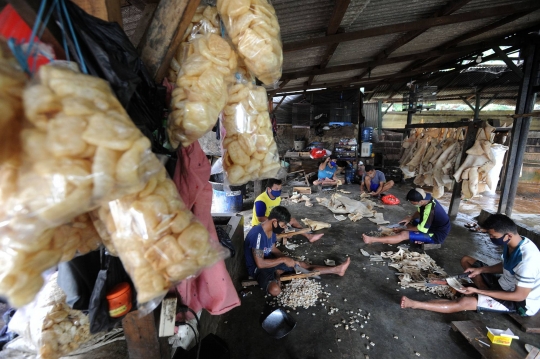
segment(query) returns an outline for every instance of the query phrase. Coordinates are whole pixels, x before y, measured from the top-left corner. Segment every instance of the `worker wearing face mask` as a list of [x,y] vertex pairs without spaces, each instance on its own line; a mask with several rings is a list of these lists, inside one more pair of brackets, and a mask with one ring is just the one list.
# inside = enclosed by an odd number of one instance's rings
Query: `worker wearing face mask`
[[341,264],[336,266],[328,266],[312,265],[304,262],[300,262],[284,254],[277,248],[275,244],[277,240],[276,235],[284,232],[287,225],[291,220],[291,215],[285,207],[281,206],[277,206],[270,211],[266,220],[260,224],[253,227],[248,233],[244,242],[244,254],[249,275],[256,279],[262,289],[272,296],[278,296],[281,292],[281,286],[280,279],[281,275],[288,273],[293,274],[300,267],[309,271],[318,271],[321,275],[326,274],[344,275],[350,263],[350,258]]
[[[272,209],[280,205],[281,201],[282,181],[279,179],[272,178],[267,181],[266,190],[255,199],[254,203],[252,221],[252,226],[255,226],[267,220]],[[310,242],[314,242],[321,238],[324,234],[317,234],[303,233],[302,235],[307,238]],[[304,228],[295,218],[291,218],[289,223],[291,227],[299,229]]]
[[494,214],[487,218],[482,225],[493,244],[503,247],[502,257],[503,261],[493,265],[489,265],[467,255],[461,259],[462,268],[474,282],[475,286],[465,288],[459,292],[468,295],[455,300],[440,300],[429,302],[418,302],[403,296],[400,307],[426,310],[444,313],[450,313],[467,310],[490,311],[507,313],[516,312],[523,316],[533,316],[540,310],[540,252],[536,245],[529,239],[518,234],[516,225],[508,216],[501,214]]
[[324,161],[319,164],[318,173],[318,179],[313,182],[314,185],[327,186],[333,186],[338,184],[338,181],[336,177],[336,172],[338,168],[337,164],[334,160],[329,157],[327,157]]
[[379,242],[382,243],[395,244],[407,240],[414,243],[442,244],[450,232],[450,220],[445,210],[437,200],[420,188],[409,190],[406,198],[413,206],[417,207],[417,211],[413,214],[398,222],[407,228],[394,228],[395,235],[386,237],[371,237],[364,234],[363,239],[365,243]]

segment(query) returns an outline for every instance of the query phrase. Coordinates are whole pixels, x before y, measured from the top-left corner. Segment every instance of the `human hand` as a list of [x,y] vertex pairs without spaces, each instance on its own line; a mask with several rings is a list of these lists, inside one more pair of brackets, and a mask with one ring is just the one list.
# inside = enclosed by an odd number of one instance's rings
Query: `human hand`
[[400,221],[397,223],[401,225],[405,225],[409,224],[412,219],[412,216],[407,216],[409,217],[406,217]]
[[459,290],[457,291],[463,294],[468,295],[469,295],[473,294],[478,293],[478,289],[475,287],[464,287],[464,289],[463,290]]
[[473,278],[482,273],[483,273],[482,268],[483,267],[477,268],[471,268],[473,267],[465,269],[464,273],[468,273],[469,274],[469,278]]
[[371,194],[369,195],[373,196],[377,195],[377,193],[373,191],[369,193]]
[[394,228],[393,231],[395,233],[400,233],[404,231],[406,229],[400,228]]
[[292,268],[295,267],[296,263],[297,263],[293,258],[287,257],[283,257],[283,263],[287,266]]

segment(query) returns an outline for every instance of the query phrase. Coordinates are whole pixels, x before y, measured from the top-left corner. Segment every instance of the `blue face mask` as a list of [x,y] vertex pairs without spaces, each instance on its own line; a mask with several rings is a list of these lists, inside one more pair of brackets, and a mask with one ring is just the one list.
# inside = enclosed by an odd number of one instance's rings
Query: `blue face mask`
[[503,236],[498,238],[494,238],[490,237],[490,241],[491,240],[493,244],[500,246],[501,246],[508,243],[511,240],[509,239],[508,241],[504,241],[504,239],[507,235],[508,234],[504,234]]
[[336,166],[336,162],[332,161],[330,162],[331,166],[335,167]]
[[270,192],[273,197],[278,197],[280,196],[282,191],[280,189],[279,191],[271,190]]

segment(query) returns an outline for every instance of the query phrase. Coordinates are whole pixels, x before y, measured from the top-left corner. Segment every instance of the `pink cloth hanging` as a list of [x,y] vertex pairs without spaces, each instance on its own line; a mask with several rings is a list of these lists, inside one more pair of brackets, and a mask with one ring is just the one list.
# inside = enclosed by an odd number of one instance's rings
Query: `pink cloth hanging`
[[[186,148],[179,147],[177,152],[179,160],[177,162],[173,179],[181,197],[187,206],[201,223],[206,227],[210,234],[211,239],[219,244],[218,238],[211,215],[212,193],[212,187],[209,181],[211,166],[197,140]],[[240,305],[240,300],[223,260],[213,266],[205,269],[198,277],[183,281],[176,286],[182,298],[183,303],[198,313],[203,308],[213,315],[220,315]],[[183,175],[180,171],[186,171]]]

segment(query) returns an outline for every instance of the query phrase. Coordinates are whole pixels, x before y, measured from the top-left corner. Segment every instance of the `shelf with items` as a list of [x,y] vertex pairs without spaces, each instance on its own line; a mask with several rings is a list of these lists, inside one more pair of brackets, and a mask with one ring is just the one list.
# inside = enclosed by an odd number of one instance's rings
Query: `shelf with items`
[[336,143],[333,150],[333,154],[337,159],[342,160],[356,160],[358,153],[357,155],[357,150],[358,146],[356,145],[347,145]]

